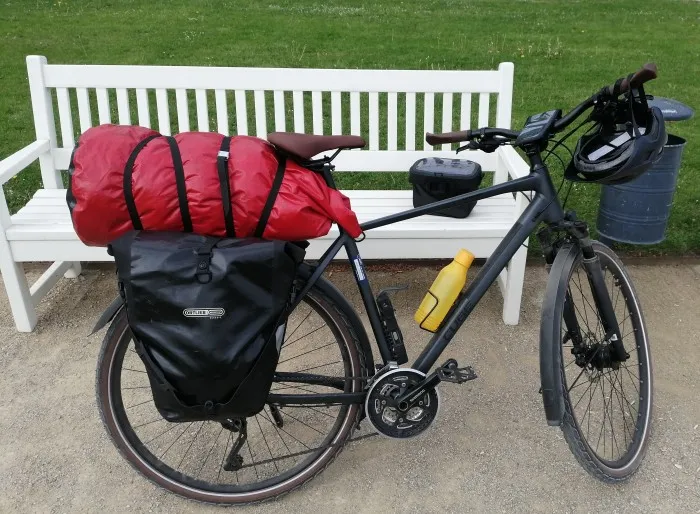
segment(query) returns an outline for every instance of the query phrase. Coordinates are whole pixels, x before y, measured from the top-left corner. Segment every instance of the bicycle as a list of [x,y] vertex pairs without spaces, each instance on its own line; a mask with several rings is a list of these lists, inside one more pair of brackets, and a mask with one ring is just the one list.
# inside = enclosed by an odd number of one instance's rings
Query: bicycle
[[[374,296],[355,240],[342,232],[316,264],[305,263],[301,268],[273,385],[264,411],[250,418],[222,422],[170,423],[160,418],[149,398],[148,378],[134,349],[124,310],[119,297],[98,321],[96,330],[111,321],[98,360],[96,387],[99,410],[112,441],[129,463],[148,479],[177,494],[199,501],[228,504],[258,502],[289,492],[316,476],[337,456],[365,416],[380,434],[401,438],[422,434],[435,420],[439,403],[436,386],[441,382],[462,383],[476,378],[471,367],[460,367],[453,358],[430,371],[480,299],[525,240],[544,223],[537,232],[550,273],[542,311],[540,342],[541,393],[548,425],[560,426],[572,452],[588,473],[607,483],[626,480],[638,469],[649,444],[652,403],[652,365],[648,339],[640,304],[628,273],[613,250],[589,237],[587,224],[564,210],[542,155],[555,134],[562,132],[591,108],[599,117],[619,110],[645,82],[656,77],[655,67],[648,66],[591,96],[564,116],[559,109],[530,117],[522,131],[489,128],[425,136],[430,144],[467,142],[461,149],[493,151],[500,145],[511,144],[523,150],[531,163],[530,175],[362,224],[364,232],[464,203],[507,193],[532,192],[529,205],[460,297],[411,368],[400,368],[408,359],[387,293]],[[356,310],[322,274],[341,249],[346,250],[381,358],[378,363]],[[341,149],[357,143],[351,139],[322,140],[316,136],[296,137],[296,142],[313,146],[313,150],[338,148],[332,156],[306,163],[311,169],[320,173],[333,188],[332,161]]]

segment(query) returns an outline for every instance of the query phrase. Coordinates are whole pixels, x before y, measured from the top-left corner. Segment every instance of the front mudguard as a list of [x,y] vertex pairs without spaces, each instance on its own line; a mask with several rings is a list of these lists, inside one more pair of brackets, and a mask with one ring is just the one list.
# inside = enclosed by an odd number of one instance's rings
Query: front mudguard
[[562,380],[561,331],[563,304],[568,286],[569,273],[580,251],[578,245],[567,243],[558,250],[550,271],[543,302],[540,333],[540,362],[541,390],[545,413],[548,425],[553,426],[561,425],[565,412],[563,384]]

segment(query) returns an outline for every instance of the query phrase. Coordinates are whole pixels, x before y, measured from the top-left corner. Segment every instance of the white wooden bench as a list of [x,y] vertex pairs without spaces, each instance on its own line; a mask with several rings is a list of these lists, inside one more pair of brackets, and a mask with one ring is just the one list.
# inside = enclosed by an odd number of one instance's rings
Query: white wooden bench
[[[105,249],[88,247],[79,242],[71,224],[60,170],[66,170],[77,134],[99,123],[137,124],[158,129],[163,134],[193,130],[256,135],[265,138],[269,130],[341,134],[368,133],[368,149],[343,152],[335,161],[338,171],[405,171],[419,158],[430,156],[455,157],[449,145],[432,148],[419,135],[425,131],[445,131],[493,125],[510,128],[513,78],[513,63],[502,63],[496,71],[411,71],[130,66],[50,65],[43,56],[28,56],[27,65],[36,135],[36,141],[0,162],[0,184],[4,184],[38,158],[43,186],[23,208],[11,216],[0,187],[0,268],[18,331],[31,331],[36,323],[35,305],[62,276],[75,277],[81,272],[80,261],[111,261]],[[507,195],[480,201],[467,220],[428,216],[371,231],[360,247],[364,259],[450,258],[463,246],[479,257],[489,257],[525,206],[524,196]],[[411,191],[346,190],[361,221],[411,208]],[[519,251],[498,279],[504,298],[503,320],[508,324],[518,323],[526,254],[525,247]],[[511,147],[504,147],[492,154],[470,152],[461,155],[480,163],[485,171],[493,171],[494,184],[528,174],[528,166]],[[27,283],[22,262],[43,261],[54,262],[31,287]],[[312,242],[308,258],[318,257],[336,233],[334,229],[328,236]],[[472,96],[478,102],[473,109]]]

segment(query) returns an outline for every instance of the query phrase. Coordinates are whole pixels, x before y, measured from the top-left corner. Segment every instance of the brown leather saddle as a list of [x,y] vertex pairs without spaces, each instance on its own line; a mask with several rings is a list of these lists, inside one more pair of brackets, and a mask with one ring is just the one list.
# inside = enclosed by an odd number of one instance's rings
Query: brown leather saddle
[[280,150],[286,153],[308,160],[321,152],[338,149],[351,149],[362,148],[366,146],[365,140],[361,136],[345,135],[315,135],[299,133],[277,132],[269,134],[267,140]]

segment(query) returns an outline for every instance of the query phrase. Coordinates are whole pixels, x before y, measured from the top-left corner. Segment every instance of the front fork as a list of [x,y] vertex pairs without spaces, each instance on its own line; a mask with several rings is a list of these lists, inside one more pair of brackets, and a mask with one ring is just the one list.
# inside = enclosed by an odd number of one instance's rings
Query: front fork
[[[625,350],[618,322],[600,263],[600,259],[594,250],[589,235],[587,224],[582,221],[576,221],[574,213],[567,213],[566,220],[552,227],[546,227],[537,233],[539,238],[547,264],[551,266],[556,255],[557,247],[552,241],[552,233],[563,230],[569,233],[578,243],[583,255],[583,263],[593,295],[596,308],[599,314],[605,335],[604,340],[611,345],[613,359],[619,362],[623,362],[629,358],[629,354]],[[575,307],[569,290],[567,291],[563,314],[568,333],[575,348],[583,348],[584,341],[575,311]]]

